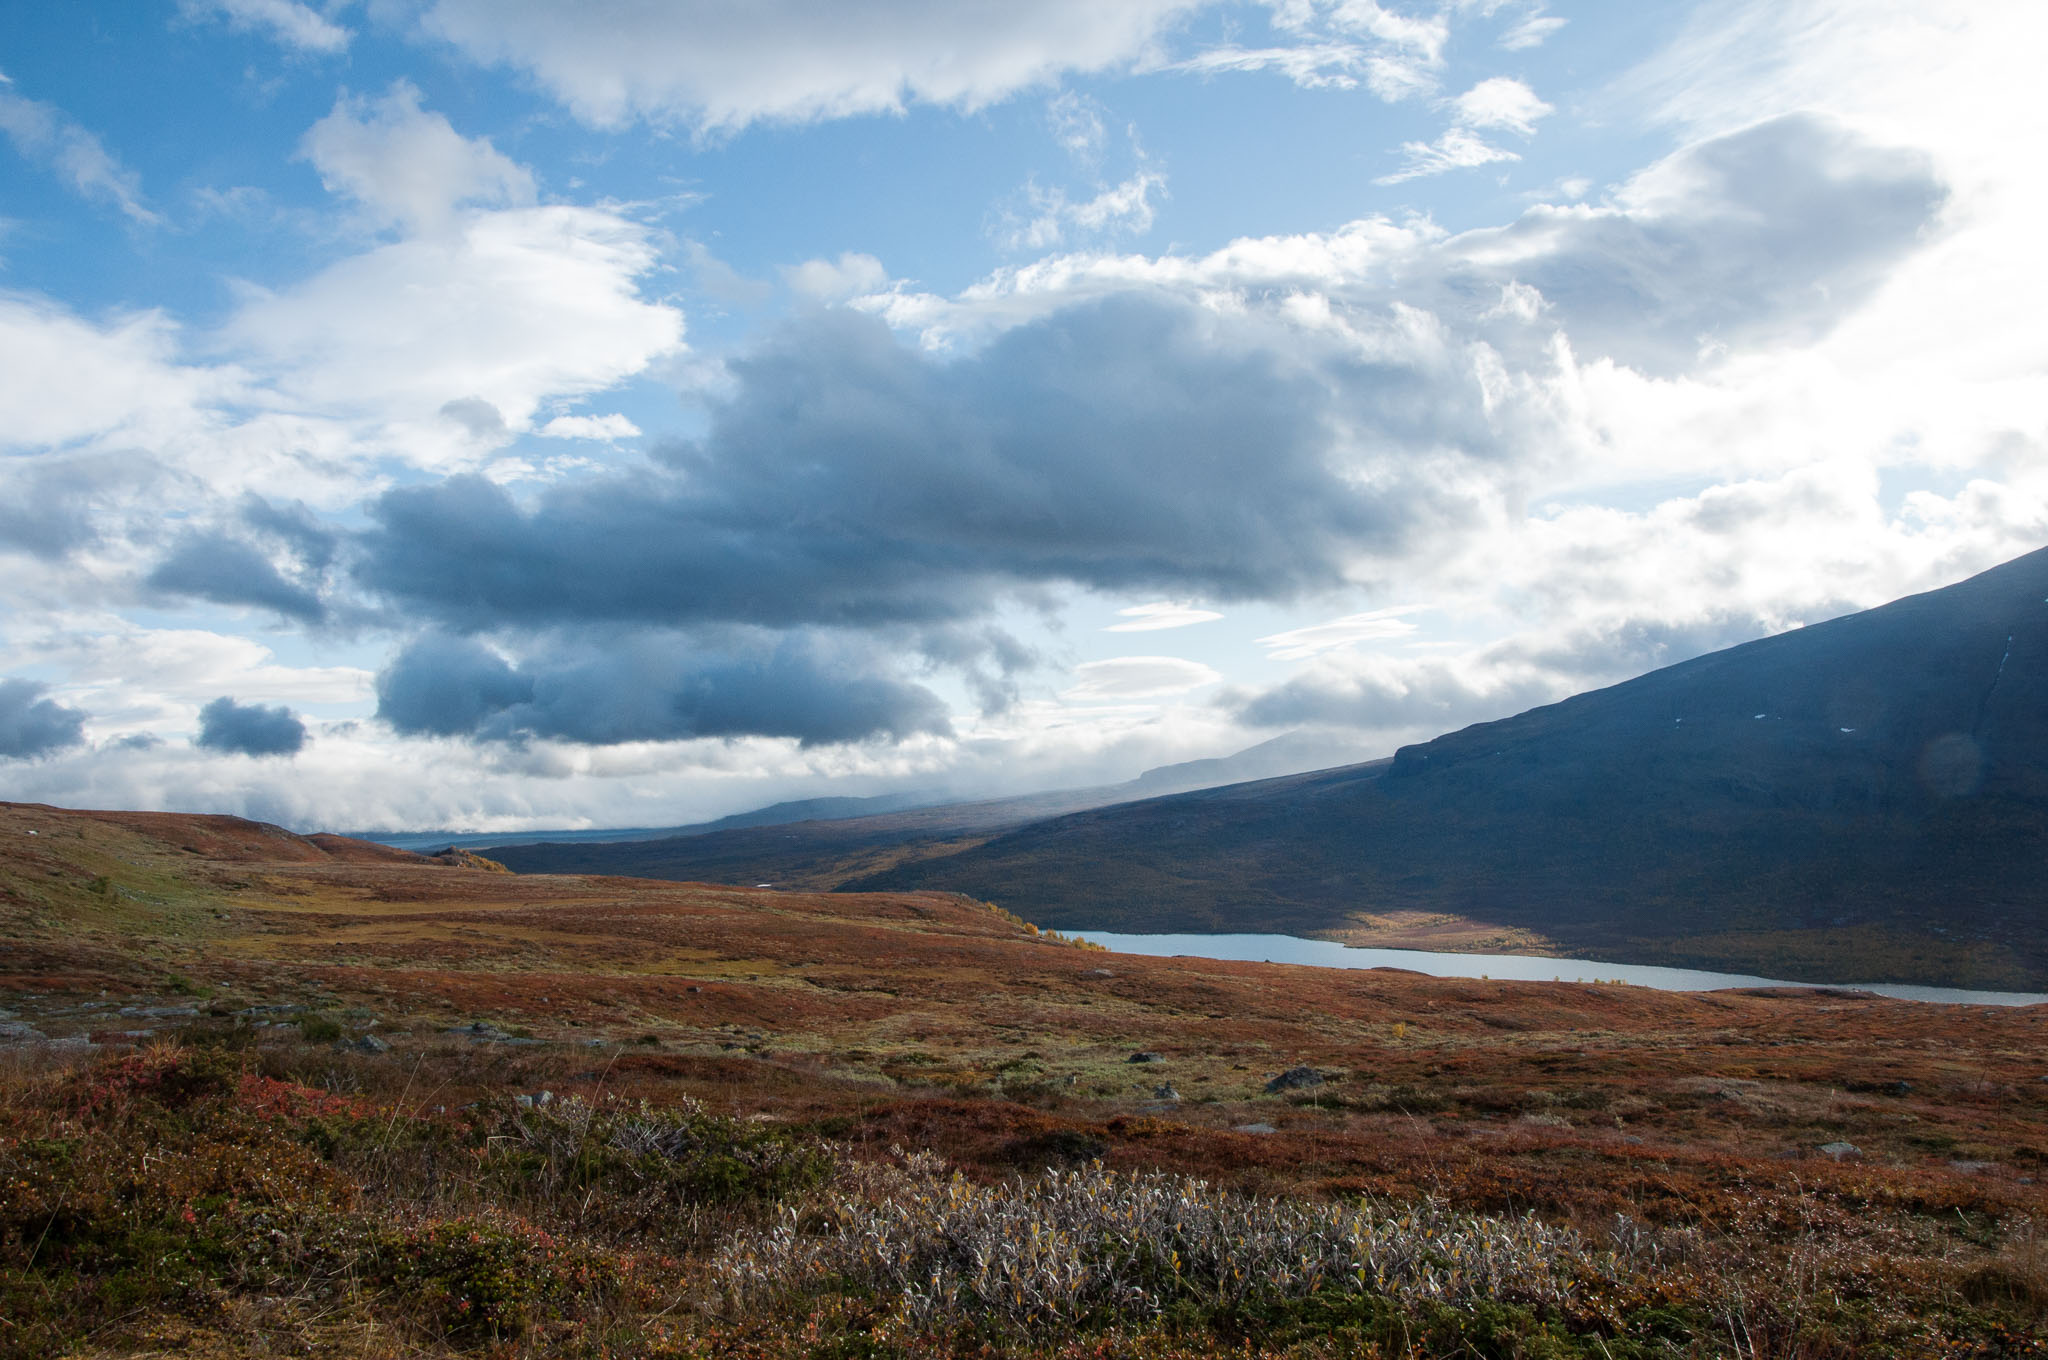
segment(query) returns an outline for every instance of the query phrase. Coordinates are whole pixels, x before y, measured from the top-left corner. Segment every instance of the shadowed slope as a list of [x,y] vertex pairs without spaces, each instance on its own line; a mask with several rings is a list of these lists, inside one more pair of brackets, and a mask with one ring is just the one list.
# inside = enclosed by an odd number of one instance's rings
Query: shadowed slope
[[1362,939],[1407,913],[1444,914],[1533,937],[1554,949],[1643,962],[1681,961],[1821,979],[2036,986],[2048,978],[2048,675],[2048,550],[1942,590],[1699,658],[1631,681],[1401,750],[1392,761],[1087,811],[1023,828],[971,850],[867,877],[848,887],[943,887],[985,895],[1060,928],[1311,931]]

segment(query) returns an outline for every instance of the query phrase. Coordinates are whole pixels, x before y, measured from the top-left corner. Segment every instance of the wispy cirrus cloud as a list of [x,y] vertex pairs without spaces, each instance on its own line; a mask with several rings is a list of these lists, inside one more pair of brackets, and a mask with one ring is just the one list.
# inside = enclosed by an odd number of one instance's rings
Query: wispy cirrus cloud
[[1176,602],[1163,601],[1130,607],[1117,611],[1123,622],[1106,626],[1102,632],[1137,632],[1167,630],[1218,620],[1224,617],[1222,613]]
[[153,226],[161,223],[161,216],[147,205],[138,175],[107,150],[99,137],[50,103],[33,100],[18,92],[10,78],[0,73],[0,133],[4,133],[22,158],[40,165],[66,181],[75,192],[86,199],[113,205],[134,222]]

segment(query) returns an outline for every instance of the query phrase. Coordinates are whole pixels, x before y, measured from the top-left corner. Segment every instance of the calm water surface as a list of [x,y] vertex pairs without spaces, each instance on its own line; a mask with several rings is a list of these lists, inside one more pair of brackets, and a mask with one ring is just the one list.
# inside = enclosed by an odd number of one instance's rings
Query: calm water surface
[[1354,969],[1399,968],[1439,977],[1578,982],[1622,982],[1664,990],[1695,991],[1748,987],[1842,986],[1900,999],[1955,1004],[2022,1006],[2048,1003],[2048,994],[1968,990],[1896,984],[1790,982],[1760,977],[1675,968],[1531,956],[1473,954],[1353,947],[1332,942],[1273,934],[1127,934],[1097,931],[1069,931],[1074,935],[1122,953],[1285,963]]

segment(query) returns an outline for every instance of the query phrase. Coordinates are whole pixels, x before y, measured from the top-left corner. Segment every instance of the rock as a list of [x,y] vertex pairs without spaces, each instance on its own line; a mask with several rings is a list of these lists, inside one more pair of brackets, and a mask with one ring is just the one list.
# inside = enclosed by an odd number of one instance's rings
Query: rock
[[542,1090],[529,1094],[518,1094],[514,1096],[514,1103],[523,1108],[535,1108],[544,1107],[551,1103],[554,1098],[550,1090]]
[[123,1017],[138,1018],[175,1018],[197,1016],[197,1007],[190,1005],[183,1006],[131,1006],[121,1008],[117,1013]]
[[1270,1123],[1256,1122],[1234,1126],[1234,1131],[1254,1135],[1267,1135],[1276,1133],[1277,1129]]
[[1888,1093],[1896,1097],[1903,1097],[1911,1094],[1914,1088],[1910,1082],[1903,1080],[1892,1082],[1888,1088]]
[[45,1038],[42,1032],[29,1024],[8,1020],[0,1022],[0,1043],[31,1043],[42,1042]]
[[1164,1057],[1160,1053],[1149,1051],[1138,1051],[1132,1053],[1127,1059],[1127,1063],[1134,1064],[1146,1064],[1164,1062]]
[[1863,1154],[1860,1148],[1845,1141],[1835,1141],[1820,1146],[1817,1151],[1835,1161],[1860,1160]]
[[1154,1100],[1172,1102],[1179,1102],[1182,1098],[1179,1092],[1170,1084],[1161,1084],[1154,1089]]
[[1973,1160],[1951,1160],[1948,1164],[1951,1170],[1965,1174],[1975,1174],[1995,1169],[1998,1164],[1989,1161]]
[[333,1046],[336,1052],[354,1052],[367,1055],[376,1055],[388,1053],[392,1047],[389,1043],[375,1036],[365,1034],[353,1040],[339,1040]]
[[1097,968],[1088,970],[1086,974],[1088,976],[1112,978],[1117,975],[1109,969]]
[[1324,1083],[1324,1077],[1315,1069],[1308,1066],[1297,1066],[1279,1074],[1265,1085],[1266,1093],[1275,1093],[1317,1087]]

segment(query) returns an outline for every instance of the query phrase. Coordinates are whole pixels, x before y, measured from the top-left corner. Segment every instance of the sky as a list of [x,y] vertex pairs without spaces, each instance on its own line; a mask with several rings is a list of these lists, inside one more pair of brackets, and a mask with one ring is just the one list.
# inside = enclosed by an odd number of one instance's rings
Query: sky
[[89,0],[0,10],[0,799],[238,813],[305,830],[671,826],[795,797],[916,791],[964,797],[1103,783],[1287,735],[1341,764],[1743,641],[1944,585],[2048,543],[2048,276],[2042,265],[2048,9],[2034,0],[1738,0],[1692,5],[1519,0],[618,0]]

